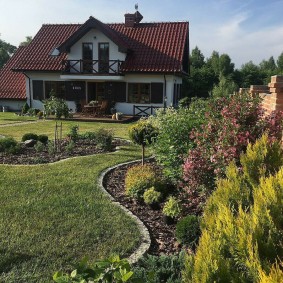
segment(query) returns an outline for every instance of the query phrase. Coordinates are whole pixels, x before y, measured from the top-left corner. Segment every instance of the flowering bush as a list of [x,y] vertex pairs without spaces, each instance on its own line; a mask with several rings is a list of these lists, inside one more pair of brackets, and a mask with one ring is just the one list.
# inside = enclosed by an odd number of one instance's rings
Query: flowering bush
[[239,164],[239,158],[241,153],[245,151],[249,142],[253,143],[258,138],[265,132],[268,132],[270,138],[274,138],[280,134],[282,130],[282,113],[273,113],[269,116],[265,116],[259,98],[254,98],[249,95],[244,93],[228,97],[217,98],[210,101],[209,109],[206,114],[207,121],[201,128],[192,131],[190,137],[196,145],[195,149],[190,150],[188,156],[185,160],[183,167],[183,177],[186,185],[189,191],[194,191],[203,186],[210,191],[214,188],[215,179],[224,176],[225,168],[234,158],[237,164]]

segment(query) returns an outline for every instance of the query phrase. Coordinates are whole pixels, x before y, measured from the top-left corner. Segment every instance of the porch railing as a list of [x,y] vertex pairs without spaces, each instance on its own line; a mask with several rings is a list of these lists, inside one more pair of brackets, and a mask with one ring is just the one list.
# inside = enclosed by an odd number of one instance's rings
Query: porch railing
[[154,110],[162,107],[152,106],[147,106],[133,105],[133,115],[136,116],[147,116],[152,115],[154,114]]
[[116,60],[110,60],[106,62],[101,60],[63,60],[62,62],[62,66],[61,68],[62,74],[93,74],[116,75],[120,75],[121,73],[121,67],[124,61]]

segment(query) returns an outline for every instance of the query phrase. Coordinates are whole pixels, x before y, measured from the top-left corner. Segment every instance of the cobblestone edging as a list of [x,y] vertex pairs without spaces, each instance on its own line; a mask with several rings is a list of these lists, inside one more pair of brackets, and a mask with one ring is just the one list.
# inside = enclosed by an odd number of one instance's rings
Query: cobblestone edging
[[103,191],[107,194],[114,204],[118,206],[125,211],[127,215],[134,219],[134,220],[137,224],[141,234],[141,242],[139,246],[128,258],[129,262],[132,263],[136,263],[148,250],[150,246],[151,242],[150,235],[148,230],[141,220],[130,211],[123,206],[112,197],[106,190],[103,185],[103,181],[106,175],[118,167],[129,164],[136,163],[137,161],[136,159],[135,161],[125,162],[127,163],[122,163],[104,170],[100,175],[98,181],[98,185],[101,189]]

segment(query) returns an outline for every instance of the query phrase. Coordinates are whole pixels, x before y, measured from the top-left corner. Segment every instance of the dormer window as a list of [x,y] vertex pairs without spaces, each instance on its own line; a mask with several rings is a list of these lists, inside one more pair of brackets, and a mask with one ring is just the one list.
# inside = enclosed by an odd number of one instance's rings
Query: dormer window
[[52,56],[59,56],[60,54],[60,52],[57,48],[57,47],[53,49],[50,54]]

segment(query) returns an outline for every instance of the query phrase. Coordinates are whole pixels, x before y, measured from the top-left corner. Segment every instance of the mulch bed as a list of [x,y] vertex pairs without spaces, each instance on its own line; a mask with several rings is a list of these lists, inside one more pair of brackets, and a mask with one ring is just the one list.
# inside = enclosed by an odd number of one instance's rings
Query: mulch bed
[[[125,194],[125,176],[128,169],[135,164],[128,164],[126,165],[120,166],[109,172],[105,177],[103,185],[106,189],[115,199],[129,210],[134,214],[145,224],[148,229],[150,233],[152,242],[149,250],[149,254],[155,255],[166,254],[174,254],[180,252],[181,248],[181,245],[177,243],[175,236],[176,224],[168,225],[164,222],[162,210],[163,203],[158,210],[154,210],[145,204],[141,202],[137,202],[131,198],[127,197]],[[151,161],[151,165],[154,166],[156,171],[160,171],[160,169],[155,162]],[[186,215],[189,211],[193,212],[193,208],[191,207],[182,212]]]

